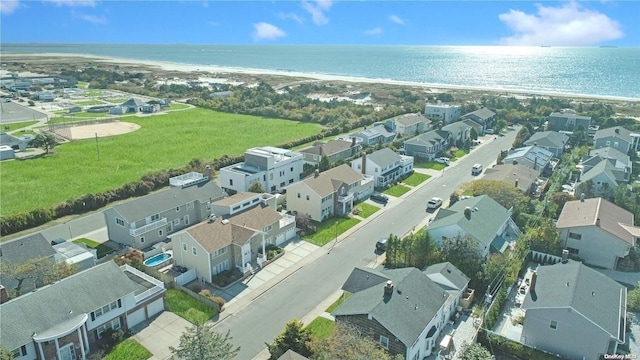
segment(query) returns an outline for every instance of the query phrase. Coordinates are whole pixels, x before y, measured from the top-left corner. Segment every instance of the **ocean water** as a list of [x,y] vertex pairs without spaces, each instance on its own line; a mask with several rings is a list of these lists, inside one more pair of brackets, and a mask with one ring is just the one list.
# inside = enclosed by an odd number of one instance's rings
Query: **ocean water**
[[256,69],[403,81],[478,88],[540,92],[640,99],[640,48],[509,47],[495,46],[382,46],[274,45],[198,45],[176,44],[171,45],[63,44],[0,44],[1,52],[78,54],[202,65]]

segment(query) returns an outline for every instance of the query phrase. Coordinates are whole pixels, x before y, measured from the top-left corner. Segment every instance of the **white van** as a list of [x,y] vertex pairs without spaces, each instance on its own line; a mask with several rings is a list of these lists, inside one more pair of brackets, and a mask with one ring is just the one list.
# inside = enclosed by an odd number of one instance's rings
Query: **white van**
[[474,176],[481,174],[483,170],[483,166],[480,164],[474,164],[472,168],[471,174]]

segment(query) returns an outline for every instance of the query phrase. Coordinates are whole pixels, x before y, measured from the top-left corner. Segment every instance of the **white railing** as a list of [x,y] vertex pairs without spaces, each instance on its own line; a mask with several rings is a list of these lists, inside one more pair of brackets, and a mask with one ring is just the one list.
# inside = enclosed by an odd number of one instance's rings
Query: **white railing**
[[147,290],[140,294],[134,296],[136,303],[139,303],[144,300],[162,291],[163,289],[164,288],[154,287]]
[[127,264],[123,264],[125,265],[120,266],[120,270],[129,272],[138,277],[156,286],[147,290],[139,294],[134,296],[137,303],[157,293],[162,291],[165,287],[163,282],[141,271],[134,268]]
[[168,223],[166,218],[163,218],[156,221],[138,228],[132,229],[130,229],[130,235],[135,237],[164,226],[167,226]]
[[341,196],[338,197],[338,201],[341,202],[345,202],[349,201],[354,200],[354,196],[351,192],[350,194]]
[[286,214],[284,214],[282,218],[279,221],[279,226],[281,229],[292,223],[296,223],[294,222],[296,221],[294,216]]

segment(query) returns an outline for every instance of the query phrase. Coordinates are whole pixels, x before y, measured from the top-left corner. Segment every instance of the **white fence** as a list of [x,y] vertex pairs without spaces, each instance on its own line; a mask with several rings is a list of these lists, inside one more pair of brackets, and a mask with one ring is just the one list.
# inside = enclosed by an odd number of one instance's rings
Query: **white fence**
[[174,281],[179,285],[184,285],[196,279],[196,271],[194,267],[186,272],[179,275],[174,278]]

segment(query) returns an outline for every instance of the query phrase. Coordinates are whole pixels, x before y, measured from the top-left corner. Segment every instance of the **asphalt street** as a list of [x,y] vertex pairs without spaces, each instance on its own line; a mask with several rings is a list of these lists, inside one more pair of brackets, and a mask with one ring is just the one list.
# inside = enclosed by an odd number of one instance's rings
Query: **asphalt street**
[[301,268],[266,292],[258,296],[244,308],[215,324],[215,330],[225,332],[230,329],[235,344],[242,347],[238,359],[251,359],[263,350],[266,342],[271,342],[284,328],[285,323],[291,319],[301,319],[317,305],[341,287],[347,277],[355,266],[366,266],[377,258],[373,250],[378,239],[391,233],[399,235],[405,234],[431,214],[426,212],[426,202],[432,197],[437,196],[446,200],[454,190],[464,183],[472,180],[471,169],[473,164],[480,163],[486,168],[494,163],[500,151],[509,149],[518,131],[511,131],[502,137],[498,137],[457,161],[455,165],[448,168],[441,177],[433,179],[425,186],[417,190],[401,201],[389,206],[381,215],[339,242],[331,252],[323,255],[315,261]]

